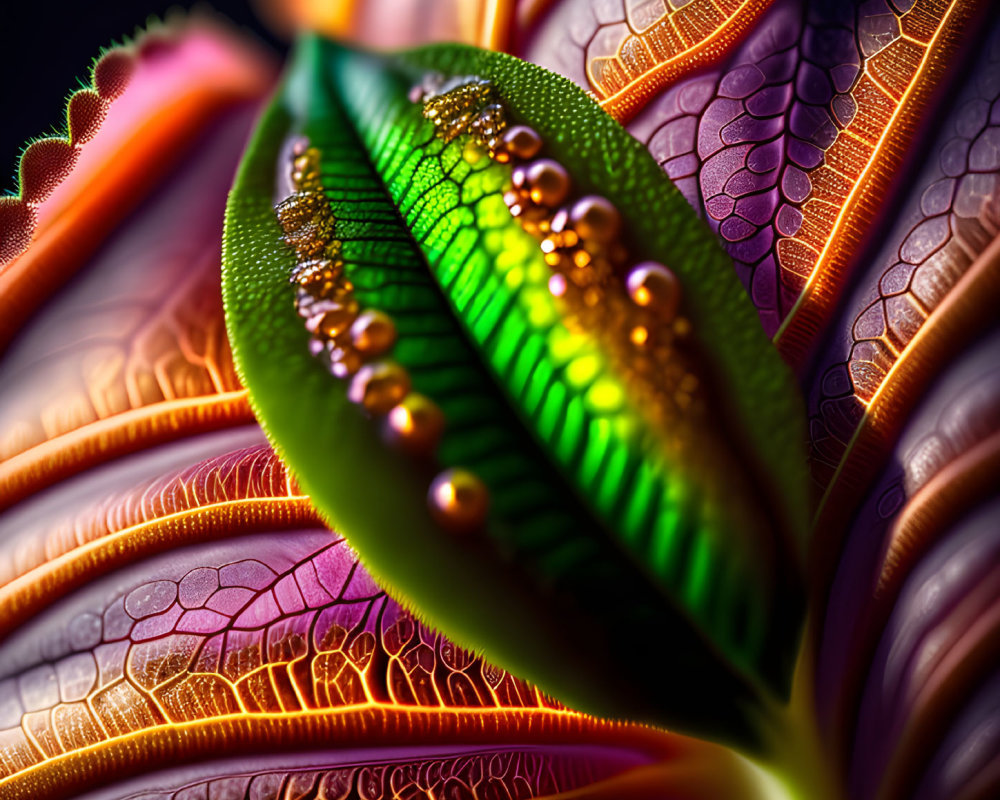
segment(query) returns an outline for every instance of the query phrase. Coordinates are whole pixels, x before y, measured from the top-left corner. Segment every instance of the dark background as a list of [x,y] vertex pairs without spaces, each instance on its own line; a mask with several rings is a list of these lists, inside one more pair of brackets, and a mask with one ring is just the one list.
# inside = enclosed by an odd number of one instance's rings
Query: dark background
[[102,48],[133,34],[151,16],[163,16],[169,9],[211,8],[265,42],[273,49],[281,51],[285,46],[265,28],[249,0],[220,0],[209,3],[171,0],[116,0],[96,2],[65,0],[0,0],[0,129],[0,194],[15,190],[17,160],[23,146],[30,138],[51,133],[65,125],[65,101],[71,91],[79,87],[81,79],[88,79],[91,63]]

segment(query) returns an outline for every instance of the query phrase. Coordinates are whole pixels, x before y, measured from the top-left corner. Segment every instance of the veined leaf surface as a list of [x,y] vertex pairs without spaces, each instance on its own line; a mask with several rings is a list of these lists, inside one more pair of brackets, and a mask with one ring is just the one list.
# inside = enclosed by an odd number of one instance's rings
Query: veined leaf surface
[[[266,67],[249,52],[232,51],[225,34],[195,19],[155,41],[137,40],[134,78],[61,186],[63,212],[42,204],[37,237],[0,275],[0,308],[17,308],[20,316],[0,315],[10,345],[0,359],[0,798],[296,797],[393,796],[562,798],[763,797],[765,776],[725,748],[646,728],[592,718],[563,708],[520,679],[459,648],[385,596],[340,535],[327,529],[253,422],[225,340],[219,269],[224,200],[257,110],[224,91],[178,113],[173,91],[199,92],[198,69],[214,53],[215,82],[257,76],[255,96],[268,90]],[[120,164],[145,157],[158,165],[148,184],[100,168],[102,156]],[[171,118],[152,138],[127,139],[137,102],[141,111]],[[164,84],[149,83],[151,60],[171,79]],[[194,146],[163,134],[185,129]],[[117,214],[100,213],[110,192]],[[81,232],[96,217],[104,227]],[[52,246],[70,255],[53,261]]]
[[[644,149],[570,82],[510,57],[450,45],[382,59],[314,38],[305,40],[242,165],[226,216],[224,294],[237,363],[267,433],[329,522],[349,538],[376,576],[462,645],[473,647],[582,711],[654,721],[754,747],[760,745],[763,709],[786,696],[801,618],[800,570],[805,524],[801,413],[790,379],[763,333],[722,251]],[[597,330],[546,287],[552,273],[537,240],[504,206],[512,167],[489,158],[465,134],[445,142],[410,95],[428,77],[488,80],[511,123],[529,124],[542,139],[542,156],[556,160],[569,175],[574,198],[600,193],[622,214],[622,242],[632,266],[652,261],[670,266],[681,285],[680,317],[691,332],[676,349],[677,375],[645,371],[606,343],[629,317]],[[443,413],[447,426],[433,459],[415,460],[384,443],[380,420],[351,400],[351,381],[337,378],[314,356],[289,281],[297,256],[284,242],[274,208],[286,195],[291,141],[303,136],[319,152],[319,177],[348,279],[360,306],[388,313],[399,335],[390,357]],[[473,471],[488,490],[489,510],[481,530],[460,535],[447,531],[428,510],[427,492],[436,471],[459,467]],[[655,416],[642,392],[665,399],[673,414]],[[625,274],[614,273],[605,299],[625,292]],[[672,382],[684,380],[689,403],[681,402]]]

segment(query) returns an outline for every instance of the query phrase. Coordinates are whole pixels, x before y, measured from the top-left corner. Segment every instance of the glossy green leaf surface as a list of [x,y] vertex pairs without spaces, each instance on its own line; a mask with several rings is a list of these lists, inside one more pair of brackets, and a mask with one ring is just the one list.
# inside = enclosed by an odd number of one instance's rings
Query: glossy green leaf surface
[[[449,45],[386,58],[357,53],[316,38],[303,42],[283,87],[262,120],[231,195],[226,224],[224,290],[230,336],[254,407],[272,441],[331,524],[345,534],[380,581],[461,644],[475,648],[581,711],[640,719],[754,747],[759,743],[761,710],[786,695],[801,622],[800,560],[805,544],[804,432],[796,393],[720,248],[644,149],[578,89],[556,75],[506,56]],[[674,429],[655,429],[631,395],[627,377],[594,336],[565,325],[566,311],[546,288],[550,272],[536,239],[524,231],[502,201],[512,167],[469,152],[465,136],[445,144],[408,95],[429,73],[490,79],[512,119],[539,132],[547,155],[565,166],[578,193],[601,193],[621,211],[631,258],[667,263],[680,280],[695,342],[695,375],[712,397],[707,414],[681,418]],[[288,138],[305,135],[321,155],[321,180],[359,305],[383,311],[394,320],[399,338],[391,356],[444,412],[447,426],[432,469],[386,446],[378,425],[348,399],[347,386],[312,356],[288,279],[295,262],[274,215]],[[427,489],[435,469],[456,466],[474,471],[489,489],[490,511],[484,531],[459,537],[438,527],[427,510]]]

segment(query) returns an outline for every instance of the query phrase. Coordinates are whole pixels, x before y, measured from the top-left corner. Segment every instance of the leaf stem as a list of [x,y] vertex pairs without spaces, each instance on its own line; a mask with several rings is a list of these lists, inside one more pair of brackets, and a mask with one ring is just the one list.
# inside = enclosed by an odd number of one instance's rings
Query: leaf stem
[[[775,703],[765,708],[761,726],[765,755],[759,759],[747,759],[762,775],[762,796],[770,800],[842,800],[847,796],[842,776],[819,729],[815,712],[815,681],[814,648],[804,640],[794,675],[790,700],[786,703]],[[808,632],[813,626],[806,626]]]

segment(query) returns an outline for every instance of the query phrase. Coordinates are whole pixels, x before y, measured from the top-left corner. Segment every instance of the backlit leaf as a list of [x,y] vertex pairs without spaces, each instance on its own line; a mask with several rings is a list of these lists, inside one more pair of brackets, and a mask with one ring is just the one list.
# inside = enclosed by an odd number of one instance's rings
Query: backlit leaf
[[[800,562],[805,543],[801,412],[788,375],[761,330],[724,254],[644,149],[568,81],[509,57],[451,45],[380,59],[318,39],[306,39],[255,137],[230,199],[226,228],[224,294],[237,363],[265,430],[323,513],[356,546],[374,573],[462,645],[484,649],[489,657],[584,711],[650,720],[749,744],[757,743],[761,709],[786,694],[801,616]],[[399,337],[390,355],[414,389],[443,411],[446,427],[438,448],[417,459],[384,442],[382,414],[362,411],[358,383],[331,375],[330,362],[310,355],[310,335],[296,309],[296,289],[288,282],[298,256],[284,241],[274,207],[294,191],[293,146],[304,138],[315,149],[323,201],[321,246],[333,248],[359,307],[387,313]],[[529,124],[542,139],[542,155],[563,166],[572,186],[565,204],[598,193],[620,211],[623,258],[613,264],[593,306],[548,288],[552,274],[539,240],[503,203],[513,167],[487,156],[465,132],[447,142],[424,117],[412,87],[470,76],[485,82],[510,124]],[[625,273],[650,260],[669,266],[681,286],[680,309],[668,332],[652,326],[665,355],[650,366],[641,335],[633,351],[619,345],[635,328],[662,323],[630,302]],[[428,490],[437,471],[460,466],[484,483],[490,508],[481,529],[457,534],[428,511]],[[286,237],[301,250],[310,244],[286,226]]]

